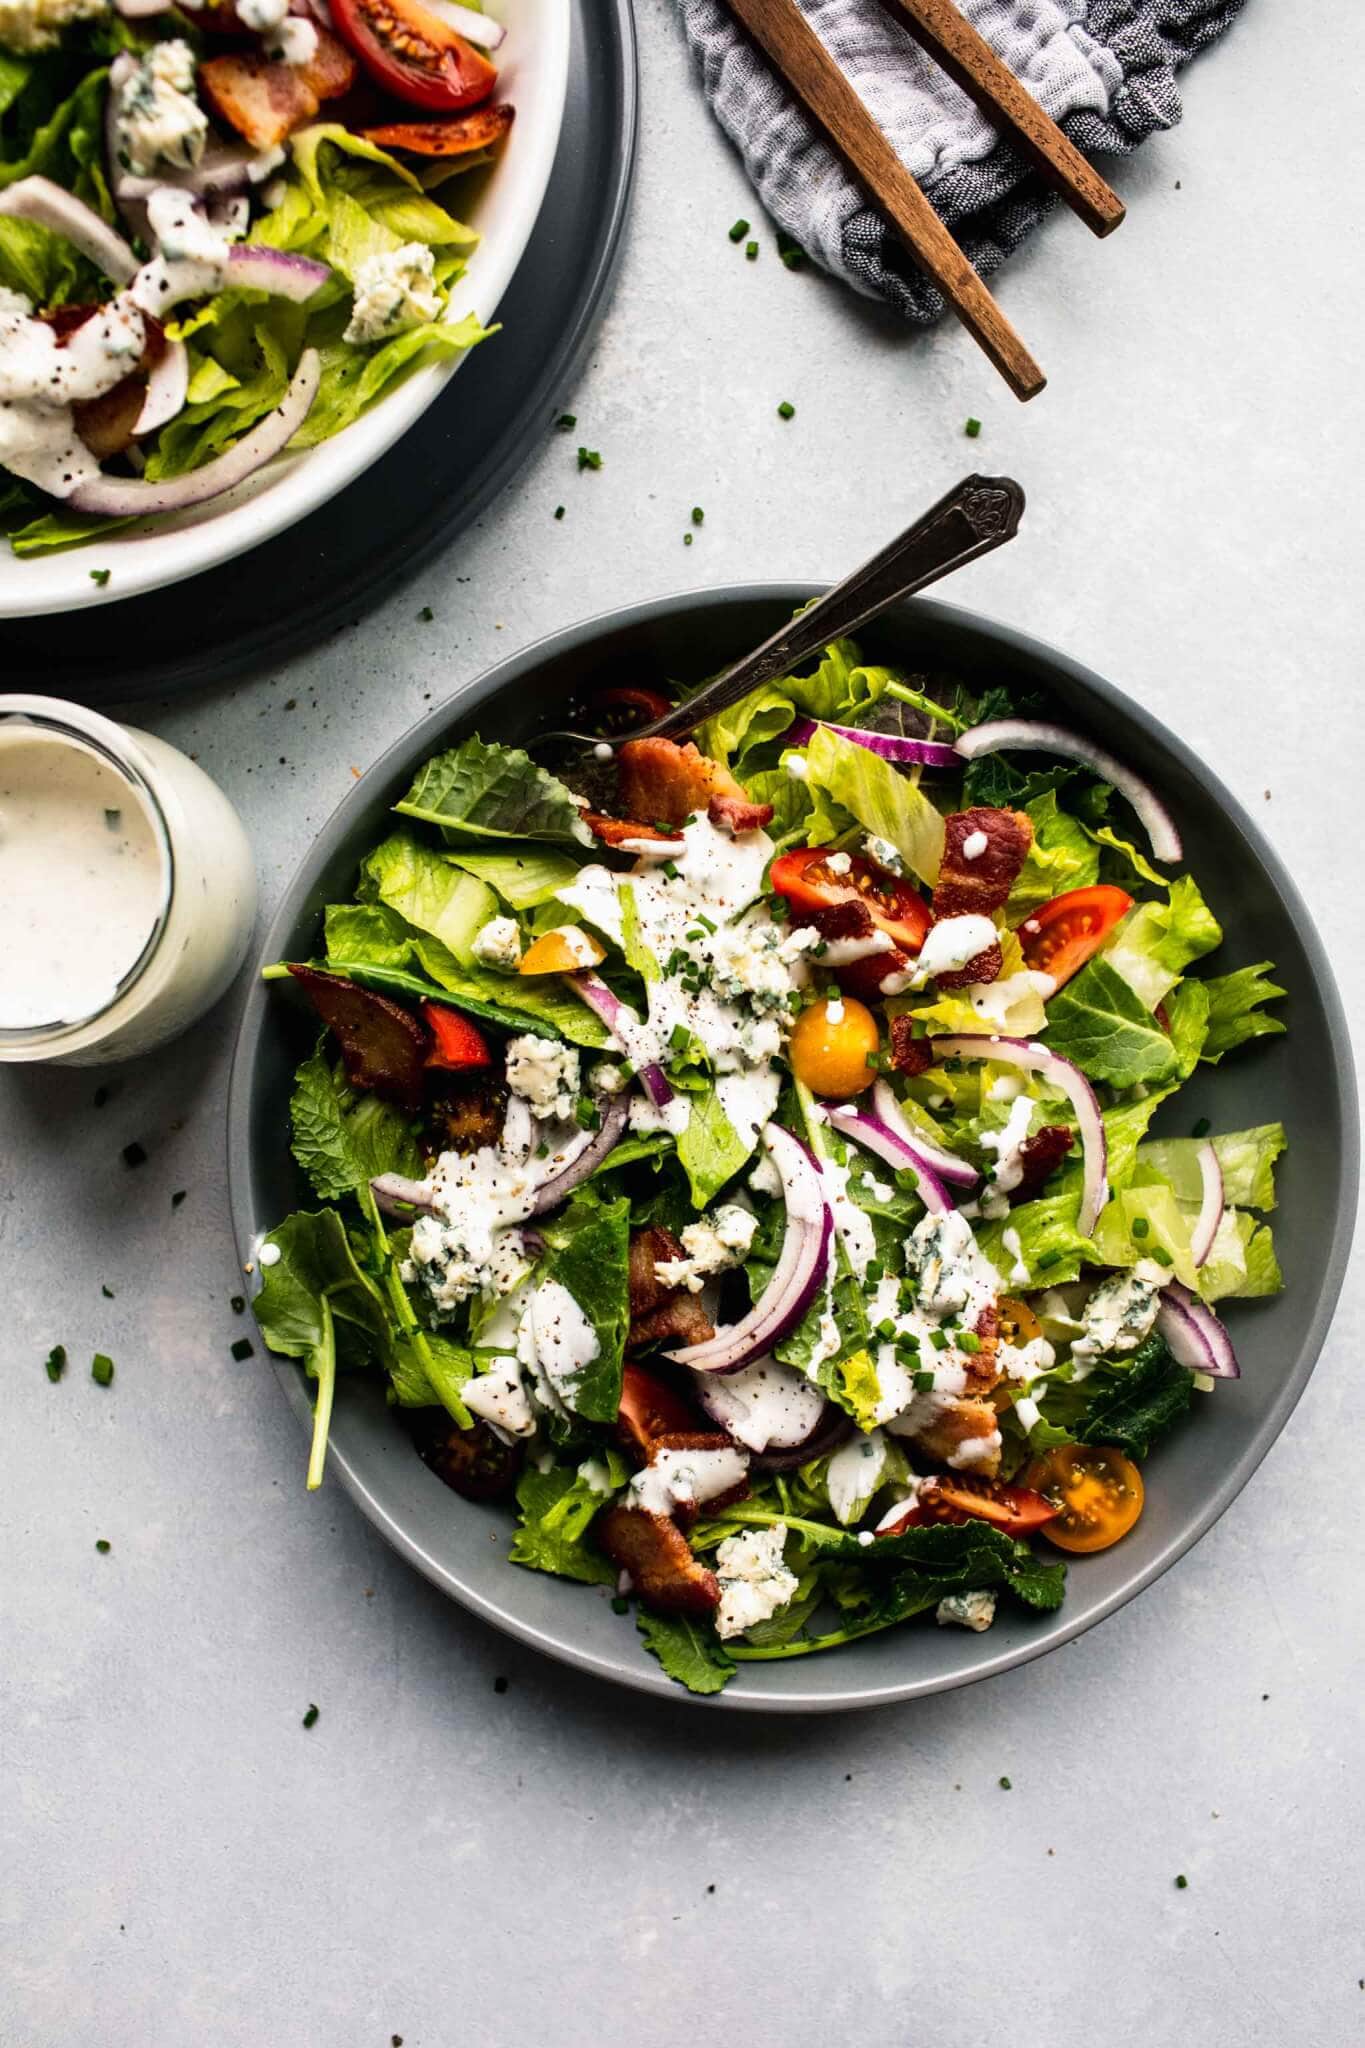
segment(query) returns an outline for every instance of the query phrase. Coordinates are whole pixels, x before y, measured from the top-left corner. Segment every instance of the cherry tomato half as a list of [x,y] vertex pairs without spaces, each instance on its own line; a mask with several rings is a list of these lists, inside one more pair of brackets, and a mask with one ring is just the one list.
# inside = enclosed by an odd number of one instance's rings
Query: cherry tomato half
[[425,1463],[451,1488],[466,1499],[483,1503],[505,1497],[512,1492],[524,1461],[525,1445],[521,1442],[504,1443],[486,1423],[479,1422],[469,1429],[459,1429],[446,1417],[419,1440],[419,1449]]
[[644,686],[619,685],[604,688],[594,692],[588,703],[592,732],[609,738],[626,735],[665,716],[672,707],[671,700],[660,691]]
[[1071,978],[1097,950],[1132,905],[1133,898],[1114,885],[1097,884],[1063,893],[1032,912],[1017,932],[1028,968],[1049,975],[1058,986]]
[[693,1431],[697,1426],[696,1414],[677,1393],[657,1375],[634,1363],[624,1365],[616,1431],[625,1444],[647,1459],[654,1442],[660,1437]]
[[832,1000],[823,997],[802,1011],[792,1032],[788,1050],[789,1063],[796,1078],[818,1096],[845,1100],[867,1089],[876,1077],[868,1061],[879,1045],[878,1023],[866,1006],[849,995]]
[[492,1055],[486,1040],[476,1027],[462,1014],[443,1005],[429,1001],[422,1004],[423,1016],[433,1035],[433,1043],[425,1062],[426,1066],[457,1072],[491,1066]]
[[425,123],[399,123],[363,130],[366,139],[386,148],[428,157],[448,158],[471,154],[493,147],[505,136],[513,121],[514,111],[510,105],[502,103],[495,106],[486,106],[452,119]]
[[1052,1543],[1068,1552],[1084,1553],[1100,1551],[1119,1541],[1136,1523],[1143,1509],[1144,1485],[1137,1466],[1113,1446],[1062,1445],[1036,1458],[1024,1473],[1025,1482],[1051,1501],[1060,1511],[1044,1532]]
[[997,1301],[998,1334],[1001,1341],[1015,1348],[1021,1348],[1043,1334],[1041,1322],[1027,1303],[1016,1297],[1003,1295]]
[[331,0],[331,15],[337,33],[360,60],[377,86],[404,102],[436,112],[452,113],[478,104],[490,97],[497,80],[497,67],[418,0]]
[[962,1523],[969,1519],[984,1519],[1010,1536],[1024,1536],[1053,1522],[1059,1510],[1039,1492],[1020,1485],[962,1475],[935,1474],[923,1481],[915,1507],[882,1534],[894,1534],[908,1528],[941,1522]]
[[875,924],[905,953],[918,953],[932,921],[931,910],[909,881],[893,876],[861,856],[850,856],[848,869],[831,869],[830,860],[837,850],[831,847],[793,848],[773,862],[770,874],[772,888],[790,903],[794,916],[856,900],[863,901]]

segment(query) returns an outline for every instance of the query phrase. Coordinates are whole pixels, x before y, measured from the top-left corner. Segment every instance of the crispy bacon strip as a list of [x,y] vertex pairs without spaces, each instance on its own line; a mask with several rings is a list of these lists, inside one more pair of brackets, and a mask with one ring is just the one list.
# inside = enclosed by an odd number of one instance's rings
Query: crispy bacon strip
[[599,813],[585,810],[581,813],[582,819],[594,836],[610,847],[620,847],[624,841],[642,840],[667,843],[675,836],[664,830],[629,819],[614,819]]
[[[1032,824],[1026,814],[989,807],[977,807],[945,818],[945,847],[939,878],[932,895],[935,920],[968,914],[990,915],[1004,906],[1032,842]],[[986,845],[974,858],[968,859],[962,848],[977,835],[985,835]]]
[[735,832],[757,829],[771,821],[773,807],[753,804],[728,769],[702,755],[692,742],[681,745],[662,737],[623,741],[618,750],[619,784],[622,803],[630,814],[664,824],[681,826],[688,817],[705,808],[716,826]]
[[610,1560],[628,1573],[645,1604],[661,1612],[710,1615],[720,1603],[720,1586],[714,1574],[695,1557],[684,1535],[670,1519],[640,1507],[617,1503],[601,1513],[594,1526],[596,1538]]
[[914,1021],[909,1015],[897,1015],[890,1020],[890,1046],[892,1067],[897,1071],[913,1077],[924,1073],[933,1065],[934,1057],[930,1039],[914,1037]]
[[981,1310],[974,1326],[974,1332],[981,1341],[981,1350],[967,1357],[966,1374],[968,1390],[974,1396],[985,1395],[1000,1379],[998,1360],[1000,1316],[997,1306],[992,1302]]
[[370,1091],[415,1112],[422,1104],[425,1078],[425,1062],[432,1040],[424,1023],[392,1000],[341,977],[291,962],[288,971],[299,983],[320,1017],[339,1041],[345,1073],[352,1086]]
[[655,1261],[683,1258],[683,1249],[677,1238],[663,1226],[651,1225],[633,1234],[629,1250],[628,1284],[631,1319],[627,1340],[627,1350],[636,1351],[668,1340],[680,1345],[707,1342],[714,1334],[714,1326],[697,1296],[682,1289],[667,1288],[656,1279]]
[[1000,975],[1003,965],[1003,957],[1001,945],[996,941],[971,958],[962,968],[943,971],[934,976],[939,990],[952,990],[994,981]]
[[[931,1460],[952,1467],[954,1455],[966,1444],[988,1439],[997,1434],[999,1418],[988,1400],[956,1397],[940,1409],[925,1426],[916,1431],[911,1441]],[[994,1477],[999,1468],[1000,1447],[997,1443],[990,1451],[971,1461],[969,1469],[975,1476]]]
[[1074,1142],[1074,1134],[1065,1126],[1045,1126],[1025,1140],[1018,1150],[1023,1171],[1021,1179],[1011,1191],[1009,1197],[1012,1203],[1032,1198],[1036,1195],[1071,1150]]
[[308,63],[296,67],[268,58],[256,49],[214,56],[199,66],[198,80],[212,111],[256,148],[262,150],[277,146],[316,115],[322,102],[345,95],[355,80],[355,60],[341,42],[324,28],[317,26],[318,46]]

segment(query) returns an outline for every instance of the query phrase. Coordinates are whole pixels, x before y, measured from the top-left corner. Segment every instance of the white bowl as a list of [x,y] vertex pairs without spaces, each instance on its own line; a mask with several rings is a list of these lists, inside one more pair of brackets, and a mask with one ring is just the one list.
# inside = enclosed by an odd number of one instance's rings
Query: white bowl
[[[52,613],[116,601],[190,577],[255,547],[335,496],[411,428],[459,369],[463,356],[416,373],[340,434],[314,448],[281,458],[233,491],[199,508],[122,528],[105,541],[21,561],[0,540],[0,618]],[[451,292],[447,318],[455,322],[471,312],[489,323],[524,253],[542,204],[559,138],[568,82],[570,14],[565,0],[486,0],[486,12],[506,21],[509,33],[495,57],[500,72],[498,94],[516,106],[516,121],[494,167],[470,176],[471,203],[462,208],[458,178],[446,191],[447,204],[481,234],[466,271]],[[90,578],[92,565],[112,572],[102,588]]]

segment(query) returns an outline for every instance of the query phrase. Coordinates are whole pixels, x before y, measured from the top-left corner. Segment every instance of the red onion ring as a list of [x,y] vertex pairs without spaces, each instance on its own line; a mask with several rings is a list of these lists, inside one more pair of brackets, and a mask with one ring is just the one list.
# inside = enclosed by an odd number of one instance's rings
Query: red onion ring
[[1226,1330],[1212,1310],[1178,1282],[1172,1281],[1163,1289],[1155,1325],[1179,1365],[1193,1372],[1200,1372],[1215,1378],[1240,1378],[1240,1367]]
[[770,1124],[764,1130],[764,1141],[781,1178],[787,1211],[787,1226],[778,1263],[761,1298],[740,1322],[716,1334],[712,1339],[665,1355],[698,1371],[735,1371],[769,1352],[801,1319],[823,1282],[828,1265],[833,1219],[818,1167],[803,1144],[781,1126]]
[[1206,1141],[1199,1148],[1197,1155],[1201,1177],[1202,1194],[1200,1211],[1191,1235],[1191,1252],[1195,1268],[1201,1267],[1209,1258],[1222,1218],[1224,1203],[1224,1181],[1221,1166],[1212,1142]]
[[309,412],[320,380],[320,361],[316,350],[305,350],[281,404],[221,456],[200,469],[176,478],[155,482],[102,475],[78,484],[66,500],[75,510],[113,518],[133,518],[191,507],[220,495],[246,479],[285,447]]
[[951,1057],[982,1059],[1030,1071],[1053,1083],[1066,1095],[1076,1115],[1083,1148],[1083,1184],[1077,1227],[1080,1235],[1089,1237],[1108,1198],[1107,1171],[1107,1140],[1099,1102],[1089,1081],[1077,1066],[1036,1042],[993,1035],[940,1036],[932,1041],[936,1062]]
[[[601,978],[588,970],[564,976],[566,981],[613,1035],[619,1047],[630,1055],[632,1033],[640,1029],[640,1021],[634,1010],[613,992]],[[674,1092],[660,1066],[652,1061],[639,1066],[639,1077],[654,1106],[661,1109],[673,1100]]]
[[117,285],[126,285],[138,270],[137,258],[126,240],[104,222],[91,208],[46,177],[32,176],[17,181],[0,193],[0,213],[33,222],[65,238]]
[[944,768],[957,768],[961,761],[952,744],[926,740],[798,717],[783,735],[783,746],[804,747],[815,735],[821,724],[841,738],[863,747],[890,762]]
[[227,288],[260,290],[301,304],[309,298],[333,275],[329,266],[298,254],[263,245],[239,242],[229,250]]
[[442,21],[454,29],[468,41],[488,50],[499,48],[506,35],[505,26],[473,8],[458,4],[458,0],[423,0],[423,4]]
[[791,1470],[833,1450],[851,1434],[854,1426],[851,1418],[833,1403],[828,1403],[821,1423],[804,1442],[791,1448],[770,1450],[751,1456],[751,1469],[771,1471]]
[[[803,1448],[826,1427],[828,1403],[820,1389],[801,1372],[765,1356],[748,1367],[731,1374],[698,1373],[693,1391],[708,1416],[730,1435],[731,1439],[752,1454],[782,1456],[795,1452],[798,1463],[808,1454]],[[785,1397],[789,1410],[785,1425],[765,1431],[766,1425],[754,1426],[759,1420],[756,1409],[747,1400],[740,1382],[752,1373],[786,1389]]]
[[414,1179],[394,1173],[374,1177],[370,1182],[370,1189],[377,1205],[384,1213],[391,1215],[403,1215],[410,1211],[428,1214],[437,1213],[434,1191],[427,1181]]
[[1154,856],[1165,862],[1178,862],[1183,854],[1181,836],[1168,810],[1149,785],[1102,748],[1070,730],[1048,723],[1023,720],[1003,719],[982,723],[959,736],[954,744],[957,755],[971,761],[993,752],[1016,750],[1047,752],[1084,763],[1127,800],[1147,831]]
[[148,372],[144,402],[134,428],[135,436],[147,436],[176,416],[185,404],[188,382],[188,356],[184,343],[167,339],[163,354]]
[[573,1189],[590,1176],[615,1147],[628,1121],[629,1109],[627,1094],[623,1091],[613,1096],[602,1095],[595,1102],[601,1120],[598,1129],[568,1164],[543,1184],[536,1194],[532,1214],[541,1215],[558,1206]]
[[880,1116],[843,1104],[827,1111],[830,1126],[857,1142],[897,1171],[912,1171],[916,1177],[916,1191],[929,1212],[943,1215],[956,1206],[949,1188],[907,1138],[891,1128]]

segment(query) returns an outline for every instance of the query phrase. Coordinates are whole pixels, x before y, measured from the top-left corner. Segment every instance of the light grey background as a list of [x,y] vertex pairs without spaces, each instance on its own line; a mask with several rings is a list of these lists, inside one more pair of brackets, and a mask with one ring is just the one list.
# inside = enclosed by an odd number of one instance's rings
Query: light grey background
[[[1361,1700],[1358,1278],[1302,1407],[1262,1470],[1204,1544],[1134,1605],[1065,1652],[975,1690],[861,1718],[764,1722],[617,1694],[496,1638],[397,1562],[337,1492],[304,1493],[304,1445],[261,1356],[236,1365],[221,1123],[234,999],[187,1044],[125,1070],[98,1112],[92,1075],[7,1071],[0,1080],[3,1476],[0,1480],[0,2044],[20,2048],[427,2048],[624,2043],[1024,2042],[1342,2044],[1362,2038]],[[1065,646],[1177,724],[1264,822],[1333,945],[1349,1010],[1362,1005],[1360,626],[1360,105],[1348,54],[1356,0],[1259,5],[1186,79],[1187,125],[1117,171],[1131,217],[1105,245],[1059,217],[1005,274],[999,295],[1053,378],[1034,405],[1018,408],[955,328],[914,338],[817,276],[744,260],[725,230],[754,204],[695,90],[667,0],[641,0],[644,151],[625,273],[575,413],[484,524],[382,611],[282,672],[140,717],[194,753],[243,807],[268,905],[357,770],[420,712],[516,645],[586,612],[695,582],[841,573],[971,465],[1018,474],[1031,496],[1022,537],[950,593]],[[55,1340],[73,1354],[66,1381],[50,1387],[41,1360]],[[87,1377],[94,1348],[118,1362],[109,1393]],[[578,440],[603,451],[600,474],[575,473]],[[118,1153],[136,1138],[152,1156],[130,1173]]]

